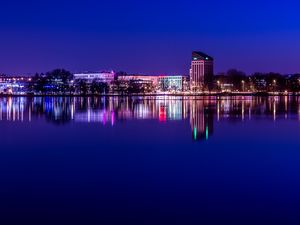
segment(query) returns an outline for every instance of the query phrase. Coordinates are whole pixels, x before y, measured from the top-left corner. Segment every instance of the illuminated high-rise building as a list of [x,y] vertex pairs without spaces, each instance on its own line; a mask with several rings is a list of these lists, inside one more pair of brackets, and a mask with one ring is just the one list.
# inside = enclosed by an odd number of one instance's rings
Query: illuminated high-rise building
[[192,53],[192,59],[190,71],[190,89],[193,91],[198,91],[203,90],[204,87],[209,85],[212,82],[213,74],[214,59],[203,52],[195,51],[193,52]]

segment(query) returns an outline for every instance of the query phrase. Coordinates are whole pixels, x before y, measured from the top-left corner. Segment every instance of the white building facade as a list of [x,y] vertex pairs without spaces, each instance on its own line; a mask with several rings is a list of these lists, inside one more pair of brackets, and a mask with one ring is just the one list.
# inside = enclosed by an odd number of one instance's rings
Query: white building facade
[[178,75],[176,76],[160,76],[159,78],[159,82],[160,90],[163,91],[182,91],[183,89],[183,76]]
[[110,83],[115,79],[115,75],[116,75],[114,71],[110,71],[112,72],[108,72],[90,73],[75,73],[74,76],[74,80],[84,80],[88,83],[92,83],[94,80],[99,82]]

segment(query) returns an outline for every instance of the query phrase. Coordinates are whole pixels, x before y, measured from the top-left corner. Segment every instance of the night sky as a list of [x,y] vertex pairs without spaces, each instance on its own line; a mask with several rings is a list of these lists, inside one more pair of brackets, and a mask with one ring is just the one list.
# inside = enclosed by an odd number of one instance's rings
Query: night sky
[[250,1],[230,0],[225,1],[177,0],[170,1],[154,0],[149,1],[121,0],[108,1],[94,0],[68,1],[64,0],[8,0],[0,2],[0,73],[26,73],[43,72],[56,68],[65,68],[74,72],[90,70],[121,70],[130,73],[161,74],[187,74],[192,50],[200,50],[215,57],[215,72],[223,72],[233,67],[251,73],[256,71],[290,73],[300,72],[300,4],[296,1],[268,1],[254,0]]

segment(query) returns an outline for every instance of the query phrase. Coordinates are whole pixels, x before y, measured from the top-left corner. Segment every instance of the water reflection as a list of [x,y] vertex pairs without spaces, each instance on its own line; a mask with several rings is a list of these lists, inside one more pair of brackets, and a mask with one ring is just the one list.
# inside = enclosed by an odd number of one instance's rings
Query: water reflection
[[156,120],[161,123],[167,123],[171,121],[185,121],[190,124],[192,137],[195,140],[207,140],[213,133],[214,122],[221,123],[225,120],[231,122],[235,122],[256,119],[267,119],[275,121],[279,119],[295,119],[300,120],[300,106],[298,97],[286,96],[281,97],[149,97],[145,98],[141,97],[37,97],[33,98],[19,97],[6,97],[0,98],[0,121],[17,121],[28,122],[41,119],[57,124],[64,124],[73,122],[96,123],[113,126],[118,122],[130,120]]

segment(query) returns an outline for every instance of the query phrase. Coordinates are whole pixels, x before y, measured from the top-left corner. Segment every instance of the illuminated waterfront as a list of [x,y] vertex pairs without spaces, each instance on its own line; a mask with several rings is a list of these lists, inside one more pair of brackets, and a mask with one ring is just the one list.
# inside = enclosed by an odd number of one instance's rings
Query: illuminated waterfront
[[115,224],[113,223],[152,224],[159,220],[164,224],[194,224],[195,222],[207,224],[227,222],[238,225],[247,216],[250,225],[267,220],[266,224],[280,224],[288,218],[299,219],[298,210],[300,179],[299,175],[300,169],[300,98],[296,97],[238,97],[105,97],[37,97],[33,98],[11,97],[0,99],[0,126],[1,144],[0,159],[1,181],[0,194],[1,200],[0,207],[7,220],[16,213],[28,221],[40,222],[40,217],[49,221],[41,224],[53,224],[59,221],[66,221],[77,224]]
[[279,96],[267,97],[245,97],[241,96],[233,97],[216,97],[211,97],[37,97],[33,98],[19,97],[5,97],[0,99],[0,121],[23,122],[34,122],[39,119],[58,124],[77,123],[99,123],[105,126],[109,126],[113,127],[117,123],[133,120],[152,120],[161,123],[166,123],[172,121],[184,122],[185,123],[189,122],[194,139],[207,139],[213,132],[214,123],[222,123],[222,121],[242,121],[263,119],[276,121],[277,119],[300,120],[300,97]]

